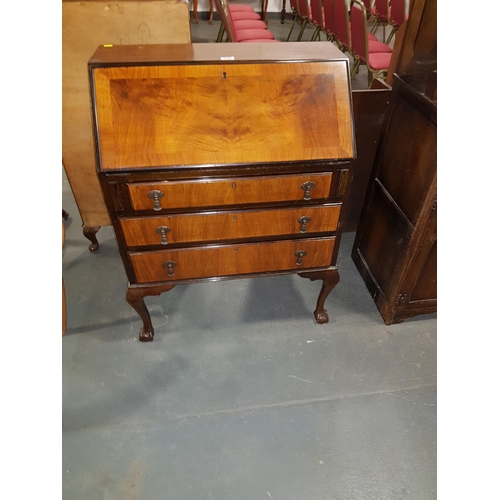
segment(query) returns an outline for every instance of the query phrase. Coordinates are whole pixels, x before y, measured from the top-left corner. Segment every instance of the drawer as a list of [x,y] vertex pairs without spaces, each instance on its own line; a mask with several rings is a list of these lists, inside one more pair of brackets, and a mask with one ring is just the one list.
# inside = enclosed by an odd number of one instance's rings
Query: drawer
[[138,283],[148,283],[177,280],[239,275],[277,271],[298,271],[310,268],[327,267],[331,265],[335,237],[329,238],[231,245],[226,245],[174,250],[164,250],[153,252],[131,253],[130,258]]
[[309,175],[305,174],[217,179],[206,179],[183,181],[144,182],[127,184],[131,202],[132,208],[136,210],[159,210],[171,208],[181,208],[235,205],[289,201],[326,199],[329,195],[332,178],[332,173],[316,173]]
[[330,232],[337,230],[341,204],[334,205],[297,207],[286,209],[262,210],[249,210],[214,213],[186,214],[161,217],[133,218],[121,219],[120,223],[126,243],[129,247],[177,243],[229,240],[242,238],[265,237],[284,235]]

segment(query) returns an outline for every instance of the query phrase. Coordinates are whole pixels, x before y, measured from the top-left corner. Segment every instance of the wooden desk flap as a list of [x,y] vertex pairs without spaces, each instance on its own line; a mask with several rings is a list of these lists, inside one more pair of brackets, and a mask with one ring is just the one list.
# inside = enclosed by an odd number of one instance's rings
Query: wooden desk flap
[[[177,63],[103,67],[93,67],[93,77],[101,169],[108,170],[165,166],[258,163],[293,161],[326,160],[353,157],[353,136],[347,63],[344,56],[334,60],[337,53],[334,49],[332,60],[241,62],[226,61]],[[223,44],[213,44],[215,52]]]

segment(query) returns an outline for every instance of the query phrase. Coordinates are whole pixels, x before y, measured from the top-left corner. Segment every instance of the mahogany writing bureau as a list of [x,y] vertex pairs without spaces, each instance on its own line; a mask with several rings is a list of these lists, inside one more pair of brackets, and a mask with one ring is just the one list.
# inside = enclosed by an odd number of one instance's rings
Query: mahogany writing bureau
[[201,281],[298,273],[301,277],[323,281],[314,315],[318,323],[328,322],[324,301],[339,280],[336,262],[339,245],[344,201],[350,184],[350,162],[355,155],[347,57],[328,42],[302,43],[192,44],[99,47],[89,62],[89,71],[97,169],[129,282],[126,299],[144,321],[139,340],[151,341],[155,332],[143,297],[168,291],[176,285]]

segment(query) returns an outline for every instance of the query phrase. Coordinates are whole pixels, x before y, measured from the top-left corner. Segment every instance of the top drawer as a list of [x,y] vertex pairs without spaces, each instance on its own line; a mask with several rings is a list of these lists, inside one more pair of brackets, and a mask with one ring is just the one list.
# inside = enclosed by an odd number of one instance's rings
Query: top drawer
[[133,210],[152,210],[159,211],[171,208],[181,208],[237,205],[291,201],[327,199],[329,196],[332,179],[332,173],[309,174],[253,177],[244,177],[220,179],[207,179],[183,181],[144,182],[127,184]]

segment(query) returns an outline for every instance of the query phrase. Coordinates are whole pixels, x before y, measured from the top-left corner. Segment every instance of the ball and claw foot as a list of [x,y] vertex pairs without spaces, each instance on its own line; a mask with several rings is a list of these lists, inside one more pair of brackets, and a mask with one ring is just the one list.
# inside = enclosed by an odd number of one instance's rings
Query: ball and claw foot
[[329,317],[327,312],[324,308],[322,311],[315,311],[314,313],[315,319],[318,324],[324,324],[329,322]]
[[151,331],[146,330],[143,328],[140,329],[139,337],[139,341],[144,342],[152,342],[154,338],[154,331],[152,328]]

